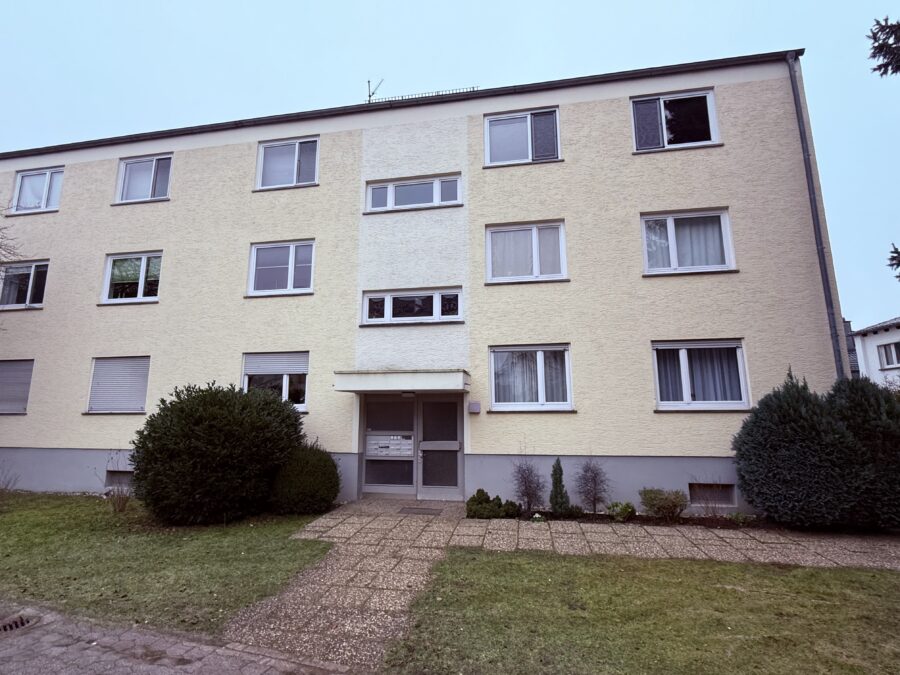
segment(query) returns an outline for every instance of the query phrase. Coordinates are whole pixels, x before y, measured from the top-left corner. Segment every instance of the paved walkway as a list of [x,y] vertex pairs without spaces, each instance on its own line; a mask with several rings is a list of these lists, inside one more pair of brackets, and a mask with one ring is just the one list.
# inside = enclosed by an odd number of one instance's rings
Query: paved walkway
[[242,611],[229,625],[225,634],[243,643],[266,646],[305,657],[347,664],[356,672],[376,669],[389,642],[407,630],[410,605],[416,594],[427,586],[433,563],[443,557],[448,546],[471,546],[497,551],[536,550],[578,555],[599,554],[662,558],[708,559],[732,562],[756,562],[828,567],[853,566],[900,570],[900,536],[823,535],[760,529],[722,530],[696,526],[661,527],[626,524],[583,524],[567,521],[535,523],[512,520],[467,520],[463,504],[444,502],[427,503],[401,500],[369,498],[344,506],[311,522],[294,538],[327,540],[336,544],[321,562],[298,575],[284,592]]

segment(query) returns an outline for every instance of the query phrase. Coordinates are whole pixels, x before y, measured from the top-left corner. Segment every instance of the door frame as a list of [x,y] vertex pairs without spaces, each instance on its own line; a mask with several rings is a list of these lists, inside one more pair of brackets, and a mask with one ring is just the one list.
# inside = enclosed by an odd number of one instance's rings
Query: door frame
[[[416,463],[415,467],[416,497],[421,500],[450,500],[457,501],[463,498],[464,427],[463,408],[463,394],[422,394],[416,396],[416,419],[415,446]],[[456,403],[457,431],[457,441],[423,441],[422,436],[424,429],[424,414],[423,405],[427,402]],[[425,486],[423,479],[424,454],[430,450],[456,450],[457,454],[457,484],[453,486]]]

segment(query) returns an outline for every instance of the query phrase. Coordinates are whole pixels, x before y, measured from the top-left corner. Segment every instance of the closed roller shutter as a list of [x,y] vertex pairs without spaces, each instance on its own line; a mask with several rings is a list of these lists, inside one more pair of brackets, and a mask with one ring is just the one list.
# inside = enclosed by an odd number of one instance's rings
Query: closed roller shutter
[[9,360],[0,362],[0,413],[26,413],[34,361],[30,360]]
[[88,411],[93,412],[143,412],[145,408],[148,377],[150,362],[150,356],[134,357],[95,358]]
[[284,352],[282,353],[260,353],[244,355],[244,375],[265,374],[304,374],[308,373],[309,352]]

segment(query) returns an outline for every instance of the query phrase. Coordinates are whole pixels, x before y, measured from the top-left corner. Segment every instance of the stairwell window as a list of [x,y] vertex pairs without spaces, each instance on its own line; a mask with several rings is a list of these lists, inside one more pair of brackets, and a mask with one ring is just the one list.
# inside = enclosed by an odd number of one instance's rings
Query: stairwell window
[[709,212],[646,216],[642,218],[645,270],[646,274],[664,274],[682,272],[718,271],[734,269],[731,235],[728,218],[726,212]]
[[162,252],[151,253],[112,255],[107,257],[103,303],[109,304],[158,302]]
[[632,99],[633,127],[636,151],[653,150],[708,145],[718,142],[718,137],[713,96],[712,91],[704,91]]
[[461,204],[459,175],[401,181],[372,183],[368,186],[367,211],[385,211],[405,209],[416,209]]
[[568,345],[546,345],[542,346],[527,346],[493,347],[490,351],[491,380],[492,384],[492,411],[572,410],[571,371]]
[[372,291],[364,294],[362,324],[385,324],[457,322],[462,320],[461,287],[421,291]]
[[257,177],[257,188],[262,189],[311,185],[318,184],[318,138],[303,138],[294,140],[272,142],[260,144],[259,151]]
[[12,309],[42,306],[49,264],[46,260],[26,263],[16,263],[0,265],[0,309]]
[[274,391],[283,401],[289,401],[300,411],[307,411],[307,377],[309,369],[309,352],[280,352],[278,353],[244,353],[243,380],[244,392],[256,389]]
[[12,213],[25,213],[58,210],[63,180],[63,167],[19,172],[16,176],[16,182]]
[[248,295],[253,296],[312,294],[313,261],[314,241],[299,241],[267,244],[256,244],[251,247],[250,275]]
[[168,198],[172,159],[172,155],[156,156],[122,160],[120,166],[118,192],[118,203],[148,201]]
[[749,408],[747,380],[742,343],[738,340],[716,340],[712,341],[658,342],[652,343],[658,410],[745,410]]
[[559,145],[558,109],[549,109],[520,113],[489,116],[485,118],[485,145],[486,165],[494,165],[515,164],[555,160],[560,158]]

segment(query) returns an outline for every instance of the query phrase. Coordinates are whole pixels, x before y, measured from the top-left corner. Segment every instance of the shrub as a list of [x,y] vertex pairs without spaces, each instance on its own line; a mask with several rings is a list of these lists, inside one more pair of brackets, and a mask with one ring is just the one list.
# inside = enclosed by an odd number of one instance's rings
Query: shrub
[[617,522],[624,522],[633,518],[636,514],[636,510],[634,506],[631,502],[613,502],[607,505],[607,513]]
[[643,488],[639,493],[644,510],[648,515],[671,522],[678,519],[689,504],[688,498],[685,492],[680,490],[666,490],[655,488]]
[[487,519],[494,518],[517,518],[520,514],[520,508],[518,504],[508,500],[504,504],[498,494],[492,500],[485,490],[479,488],[466,502],[466,512],[467,518]]
[[563,471],[560,460],[558,457],[553,464],[551,475],[551,490],[549,499],[552,513],[556,516],[560,517],[569,515],[571,505],[569,497],[563,481]]
[[516,463],[513,472],[513,480],[516,497],[526,514],[531,514],[535,508],[543,504],[543,496],[546,490],[546,482],[532,462],[526,459]]
[[738,484],[746,500],[770,518],[789,525],[822,527],[831,526],[891,527],[900,523],[900,406],[890,392],[865,379],[838,381],[826,397],[810,391],[805,381],[799,381],[789,372],[785,383],[762,399],[744,422],[733,443],[737,464]]
[[319,444],[317,440],[311,444],[305,444],[292,450],[286,463],[278,471],[273,488],[272,503],[274,511],[284,514],[317,514],[326,512],[332,507],[340,489],[340,478],[337,465],[334,460]]
[[605,502],[608,490],[608,479],[602,466],[595,459],[591,458],[582,463],[579,471],[576,475],[576,491],[585,507],[589,508],[591,513],[597,513],[597,506]]
[[149,416],[132,442],[133,484],[135,495],[160,521],[177,525],[221,523],[260,512],[268,506],[277,469],[286,462],[292,450],[303,443],[302,418],[290,402],[283,402],[273,392],[256,390],[245,393],[233,386],[223,387],[213,383],[202,387],[191,385],[175,389],[169,400],[161,399],[157,412]]

